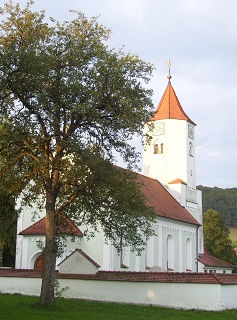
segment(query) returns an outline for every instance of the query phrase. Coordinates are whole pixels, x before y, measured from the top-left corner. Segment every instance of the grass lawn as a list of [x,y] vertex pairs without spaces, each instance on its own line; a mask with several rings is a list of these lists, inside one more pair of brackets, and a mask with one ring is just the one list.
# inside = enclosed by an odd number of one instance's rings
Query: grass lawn
[[0,320],[35,320],[44,319],[51,320],[55,319],[60,320],[77,320],[75,319],[86,320],[151,320],[160,319],[165,320],[169,319],[182,320],[222,320],[220,319],[230,320],[237,319],[237,310],[233,310],[218,312],[213,312],[190,310],[180,310],[149,306],[143,306],[120,304],[113,303],[93,302],[81,300],[69,300],[58,298],[57,297],[55,306],[45,310],[42,309],[37,306],[38,298],[18,295],[14,295],[0,294]]

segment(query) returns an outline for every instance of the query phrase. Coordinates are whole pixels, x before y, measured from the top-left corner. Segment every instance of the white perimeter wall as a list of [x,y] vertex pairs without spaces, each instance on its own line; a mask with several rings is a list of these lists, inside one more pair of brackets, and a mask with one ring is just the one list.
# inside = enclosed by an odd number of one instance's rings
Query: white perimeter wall
[[[177,308],[191,309],[212,310],[216,311],[220,310],[237,308],[237,285],[204,284],[184,283],[168,283],[146,282],[106,281],[71,279],[59,279],[60,288],[70,287],[63,295],[66,298],[84,299],[123,303],[145,304]],[[0,293],[17,293],[25,295],[29,295],[40,296],[41,278],[28,278],[6,277],[0,277]]]

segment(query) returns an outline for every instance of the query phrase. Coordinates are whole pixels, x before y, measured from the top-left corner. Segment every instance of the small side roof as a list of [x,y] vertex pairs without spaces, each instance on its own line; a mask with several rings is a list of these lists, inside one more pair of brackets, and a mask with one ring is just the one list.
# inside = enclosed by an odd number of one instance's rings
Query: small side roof
[[206,252],[203,254],[199,254],[198,257],[198,261],[202,264],[207,267],[215,267],[232,269],[237,268],[237,266],[234,265],[220,259],[213,256],[212,256]]
[[[20,232],[19,235],[45,235],[46,233],[46,228],[45,217],[44,217],[32,225]],[[75,235],[81,237],[83,236],[83,234],[77,227],[69,218],[65,218],[65,223],[63,227],[59,228],[58,233],[61,234],[66,234]]]

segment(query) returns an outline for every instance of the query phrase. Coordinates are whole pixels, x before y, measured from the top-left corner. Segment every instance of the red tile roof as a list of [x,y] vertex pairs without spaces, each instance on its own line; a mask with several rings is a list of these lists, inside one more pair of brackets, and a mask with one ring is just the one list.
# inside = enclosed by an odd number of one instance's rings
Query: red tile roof
[[180,221],[197,225],[199,225],[198,221],[183,207],[179,204],[176,200],[163,186],[159,181],[145,176],[137,173],[137,179],[141,186],[141,191],[145,196],[147,205],[154,208],[155,211],[158,216]]
[[[19,235],[45,235],[46,233],[46,228],[45,217],[43,218],[27,228],[20,232]],[[66,225],[64,227],[60,228],[58,233],[61,234],[71,234],[81,237],[84,235],[82,233],[69,218],[66,218],[65,221],[66,221]]]
[[[137,173],[137,181],[141,186],[141,190],[144,195],[146,199],[146,203],[149,207],[153,207],[157,216],[180,221],[193,224],[195,225],[199,225],[198,221],[183,207],[179,204],[176,200],[163,186],[158,180],[153,179]],[[21,235],[45,235],[45,218],[43,218],[19,233]],[[67,218],[68,227],[67,227],[60,231],[60,233],[67,234],[74,234],[78,236],[83,236],[82,232],[79,230],[71,220]]]
[[236,268],[237,266],[231,264],[220,259],[210,255],[206,253],[203,254],[199,254],[198,257],[198,261],[204,265],[204,266],[209,267],[229,268],[230,269]]
[[163,95],[160,101],[154,114],[150,119],[151,120],[175,119],[182,120],[186,120],[195,125],[195,123],[187,116],[182,107],[171,84],[170,82],[169,82]]
[[[142,282],[170,283],[200,283],[209,284],[230,285],[237,284],[237,274],[199,273],[189,273],[167,272],[130,272],[126,271],[122,272],[116,271],[99,271],[95,274],[62,274],[56,271],[56,277],[59,279],[78,279],[87,280],[110,281]],[[0,277],[10,277],[33,278],[41,278],[41,271],[37,270],[21,269],[0,268]]]
[[187,185],[187,183],[182,180],[177,178],[178,179],[176,179],[172,181],[168,182],[168,184],[183,184]]

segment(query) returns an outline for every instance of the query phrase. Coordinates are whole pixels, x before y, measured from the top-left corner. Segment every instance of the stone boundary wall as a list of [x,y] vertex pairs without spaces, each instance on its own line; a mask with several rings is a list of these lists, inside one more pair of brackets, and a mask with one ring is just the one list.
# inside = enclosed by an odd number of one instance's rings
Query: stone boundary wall
[[[83,299],[123,303],[129,303],[169,307],[174,308],[209,310],[218,311],[228,309],[237,309],[237,284],[236,282],[237,278],[235,275],[226,277],[215,275],[196,274],[160,273],[109,272],[99,272],[94,275],[77,275],[61,274],[57,273],[57,278],[61,289],[66,287],[70,288],[62,294],[66,298]],[[39,271],[31,270],[16,270],[0,269],[0,292],[13,294],[16,293],[26,295],[39,296],[41,285],[41,275]]]

